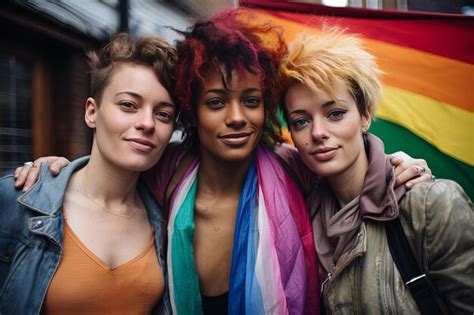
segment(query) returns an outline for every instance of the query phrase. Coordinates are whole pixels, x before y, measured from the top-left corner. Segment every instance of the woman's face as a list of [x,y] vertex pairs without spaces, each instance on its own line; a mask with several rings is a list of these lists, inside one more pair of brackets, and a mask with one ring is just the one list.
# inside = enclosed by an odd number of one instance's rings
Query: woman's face
[[169,94],[159,81],[153,70],[148,67],[140,65],[122,64],[113,73],[110,82],[106,87],[103,93],[100,105],[93,98],[89,98],[86,103],[86,122],[90,128],[95,129],[93,151],[97,150],[104,159],[116,165],[129,170],[142,171],[149,169],[159,160],[170,138],[174,128],[175,107]]
[[198,133],[199,137],[201,152],[203,156],[207,155],[227,161],[239,161],[249,159],[260,140],[265,119],[263,97],[260,76],[245,71],[239,75],[234,71],[232,75],[232,80],[224,85],[220,72],[216,70],[211,72],[206,76],[202,91],[197,104]]
[[370,121],[370,114],[361,115],[354,99],[347,89],[341,84],[334,85],[335,91],[335,99],[322,92],[316,92],[297,82],[288,89],[285,99],[285,103],[292,138],[304,163],[309,168],[316,173],[323,176],[331,176],[338,175],[361,164],[366,158],[362,130],[368,128]]

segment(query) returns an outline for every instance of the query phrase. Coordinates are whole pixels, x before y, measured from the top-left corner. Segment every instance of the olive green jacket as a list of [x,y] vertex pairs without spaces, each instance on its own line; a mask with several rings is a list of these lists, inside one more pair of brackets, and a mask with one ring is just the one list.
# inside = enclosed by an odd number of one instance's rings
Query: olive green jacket
[[[458,184],[448,180],[437,180],[437,182],[418,184],[403,197],[399,204],[402,225],[419,265],[425,272],[436,293],[437,301],[445,314],[474,314],[474,212],[472,203]],[[364,220],[353,242],[339,258],[336,265],[324,285],[324,306],[328,314],[419,314],[418,309],[410,293],[405,286],[391,256],[388,246],[384,222]],[[319,212],[314,219],[318,219]]]

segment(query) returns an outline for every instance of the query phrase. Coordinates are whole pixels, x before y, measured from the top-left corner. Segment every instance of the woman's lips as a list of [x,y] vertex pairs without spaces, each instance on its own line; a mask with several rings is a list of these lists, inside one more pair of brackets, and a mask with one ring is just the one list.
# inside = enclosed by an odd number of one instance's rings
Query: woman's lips
[[139,151],[144,152],[150,152],[157,146],[151,142],[147,140],[141,139],[126,139],[127,142],[134,148]]
[[252,133],[246,132],[244,133],[237,133],[227,134],[220,136],[219,137],[220,141],[227,145],[236,146],[242,145],[248,142]]
[[331,159],[334,158],[337,153],[337,147],[332,147],[330,148],[325,148],[319,149],[311,153],[312,157],[319,161],[326,161]]

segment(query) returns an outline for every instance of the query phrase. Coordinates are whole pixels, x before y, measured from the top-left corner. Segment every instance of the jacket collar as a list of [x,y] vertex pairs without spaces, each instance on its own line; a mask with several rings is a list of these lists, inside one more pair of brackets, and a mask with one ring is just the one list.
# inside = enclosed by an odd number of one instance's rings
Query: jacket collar
[[75,160],[68,165],[55,177],[50,173],[49,168],[50,164],[42,163],[40,166],[39,178],[32,188],[20,196],[17,200],[18,202],[35,211],[41,214],[49,216],[55,216],[62,206],[65,192],[70,177],[73,172],[87,164],[90,156],[86,156]]
[[[89,160],[89,156],[85,156],[73,161],[67,166],[55,177],[49,173],[49,164],[41,164],[39,178],[32,188],[20,196],[17,201],[38,214],[38,215],[30,218],[28,222],[29,229],[36,234],[42,234],[54,240],[59,244],[62,244],[62,219],[61,210],[67,185],[72,173],[86,165]],[[138,185],[138,191],[147,210],[150,223],[155,228],[157,241],[161,244],[161,227],[163,223],[163,213],[143,181],[139,180]]]

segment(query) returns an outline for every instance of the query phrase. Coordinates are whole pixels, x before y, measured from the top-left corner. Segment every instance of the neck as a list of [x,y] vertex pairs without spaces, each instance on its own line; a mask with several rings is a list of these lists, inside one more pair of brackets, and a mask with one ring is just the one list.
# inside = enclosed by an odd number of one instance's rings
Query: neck
[[365,178],[368,168],[368,160],[365,152],[361,152],[357,159],[345,170],[339,174],[332,176],[327,177],[327,180],[331,188],[335,194],[342,209],[346,205],[360,194],[363,188]]
[[78,187],[86,196],[111,208],[125,204],[132,205],[136,204],[137,196],[136,188],[139,175],[139,171],[133,171],[122,168],[104,158],[93,146],[89,163],[82,169],[77,172],[79,185]]
[[201,150],[200,154],[201,156],[200,166],[198,174],[199,189],[201,192],[208,191],[218,195],[239,194],[244,183],[248,169],[252,160],[252,156],[245,160],[233,161],[226,161],[215,157],[208,153]]

